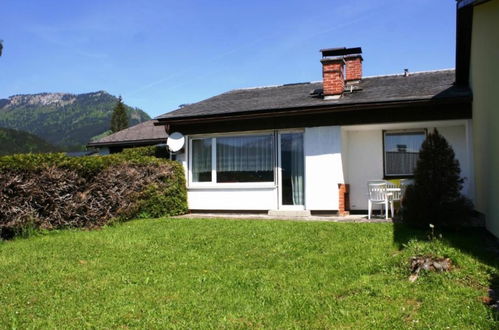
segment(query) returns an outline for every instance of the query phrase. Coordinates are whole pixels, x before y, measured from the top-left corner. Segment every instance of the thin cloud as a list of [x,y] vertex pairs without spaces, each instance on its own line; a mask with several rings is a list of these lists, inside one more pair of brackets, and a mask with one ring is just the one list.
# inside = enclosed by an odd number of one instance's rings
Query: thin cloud
[[[78,31],[58,28],[56,27],[44,25],[32,25],[26,30],[43,41],[73,52],[79,55],[91,58],[98,59],[107,58],[108,54],[100,52],[91,52],[81,46],[81,44],[89,42],[87,37],[81,37],[84,31]],[[71,38],[68,38],[68,33],[71,34]]]
[[[372,16],[376,13],[384,9],[387,5],[381,6],[372,4],[372,2],[366,2],[348,10],[348,16],[357,18],[348,18],[344,23],[340,23],[328,28],[317,28],[318,32],[312,33],[302,37],[293,39],[293,44],[300,44],[308,40],[316,38],[316,37],[336,30],[340,30],[363,21]],[[232,48],[208,59],[203,61],[203,65],[216,62],[228,56],[252,47],[268,40],[282,39],[293,33],[289,31],[281,31],[268,34],[265,36],[255,39],[240,46]],[[172,73],[162,78],[142,86],[129,93],[129,95],[134,95],[154,87],[174,80],[178,81],[180,77],[185,77],[189,75],[195,76],[192,73],[198,70],[192,68]],[[189,85],[191,81],[185,81],[174,84],[167,87],[168,90],[175,89],[184,86]],[[327,21],[325,17],[330,17],[330,14],[327,15],[323,14],[309,20],[314,22]],[[209,74],[195,75],[197,79],[213,74],[215,72],[210,72]],[[346,12],[346,7],[338,7],[337,12]],[[221,70],[215,71],[220,72]]]

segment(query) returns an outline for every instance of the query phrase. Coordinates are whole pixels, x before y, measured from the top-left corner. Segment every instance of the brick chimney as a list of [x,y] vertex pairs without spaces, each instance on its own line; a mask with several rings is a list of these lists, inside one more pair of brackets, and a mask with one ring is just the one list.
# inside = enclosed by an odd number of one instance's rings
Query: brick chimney
[[344,73],[345,61],[341,58],[322,58],[321,62],[323,66],[323,89],[324,97],[329,99],[334,98],[339,98],[344,91],[345,83],[344,77]]
[[337,48],[321,49],[322,57],[321,61],[323,68],[323,89],[324,99],[339,99],[345,90],[345,85],[348,83],[354,83],[360,81],[362,74],[362,51],[360,47],[354,48]]
[[346,67],[346,75],[345,80],[347,83],[350,82],[357,82],[361,80],[362,76],[362,60],[363,62],[362,55],[359,54],[355,55],[345,56],[344,61],[345,59]]

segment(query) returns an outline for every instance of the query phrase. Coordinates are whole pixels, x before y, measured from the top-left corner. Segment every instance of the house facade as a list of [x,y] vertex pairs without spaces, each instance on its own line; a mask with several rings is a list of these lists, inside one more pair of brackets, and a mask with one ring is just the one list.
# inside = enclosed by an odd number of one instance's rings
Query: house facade
[[187,178],[189,209],[194,210],[245,210],[262,211],[283,210],[322,212],[362,212],[367,209],[367,184],[368,180],[411,178],[418,156],[418,151],[427,133],[436,128],[451,144],[460,163],[465,182],[463,193],[473,199],[474,193],[471,92],[468,87],[455,85],[455,70],[448,70],[369,77],[362,77],[362,52],[360,48],[321,49],[323,81],[233,90],[179,109],[156,118],[158,125],[164,126],[168,133],[181,132],[186,138],[186,144],[176,157],[184,166]]
[[475,172],[476,192],[475,205],[476,209],[485,215],[486,226],[495,236],[499,238],[499,204],[497,200],[499,193],[499,136],[499,40],[499,0],[459,0],[457,4],[457,43],[456,66],[458,82],[462,85],[469,85],[473,93],[472,109],[473,113],[473,147],[475,151],[473,164]]

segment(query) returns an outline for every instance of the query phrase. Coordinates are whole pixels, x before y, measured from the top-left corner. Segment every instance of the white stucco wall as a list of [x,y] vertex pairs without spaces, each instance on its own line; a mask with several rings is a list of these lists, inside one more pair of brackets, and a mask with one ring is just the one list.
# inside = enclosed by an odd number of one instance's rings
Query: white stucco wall
[[326,126],[320,127],[306,128],[304,138],[305,166],[305,189],[306,209],[311,210],[338,210],[338,183],[344,183],[342,159],[341,154],[342,145],[341,130],[339,126]]
[[232,189],[188,189],[188,198],[189,208],[195,210],[273,210],[277,209],[277,188],[236,188]]
[[[429,131],[436,127],[452,146],[461,165],[462,175],[465,179],[463,193],[473,199],[473,183],[470,139],[471,131],[471,122],[464,120],[448,121],[350,126],[331,126],[304,128],[305,177],[305,210],[338,210],[338,183],[346,183],[350,185],[350,205],[352,210],[367,210],[367,180],[383,179],[383,130],[420,129],[425,128]],[[223,186],[204,188],[188,187],[188,200],[190,209],[199,210],[273,210],[278,209],[278,183],[263,187],[257,187],[249,185],[228,188]],[[182,163],[187,171],[187,151],[183,154],[177,155],[177,159]]]
[[447,140],[454,150],[457,158],[461,166],[461,176],[465,178],[465,183],[463,189],[463,193],[468,197],[473,198],[473,178],[470,167],[471,157],[471,152],[467,136],[467,127],[471,124],[467,121],[442,121],[438,122],[431,122],[409,123],[376,125],[348,126],[343,127],[345,138],[346,151],[344,152],[345,162],[348,169],[345,182],[350,184],[350,205],[352,210],[363,210],[367,209],[367,181],[373,180],[383,179],[383,130],[421,129],[426,128],[430,132],[436,127],[439,131]]
[[473,93],[473,122],[474,168],[476,184],[476,201],[475,206],[477,210],[485,214],[487,227],[495,236],[499,238],[499,205],[497,201],[499,194],[499,97],[498,89],[499,83],[499,45],[499,0],[493,0],[481,4],[474,7],[472,32],[470,76]]
[[350,186],[350,206],[352,210],[360,210],[367,209],[367,180],[380,179],[383,177],[383,169],[382,136],[381,130],[358,130],[348,131],[346,135],[347,152],[346,157],[346,162],[348,169],[348,175],[345,180]]
[[[305,209],[312,210],[338,210],[338,183],[344,183],[341,151],[342,145],[341,130],[339,126],[329,126],[325,127],[304,128],[305,177]],[[189,208],[195,210],[273,210],[278,209],[278,196],[279,192],[277,186],[260,188],[243,185],[238,187],[230,188],[219,187],[202,189],[193,187],[188,187],[188,196]],[[185,156],[188,152],[182,155],[177,155],[177,160],[183,164],[187,173],[187,161]]]

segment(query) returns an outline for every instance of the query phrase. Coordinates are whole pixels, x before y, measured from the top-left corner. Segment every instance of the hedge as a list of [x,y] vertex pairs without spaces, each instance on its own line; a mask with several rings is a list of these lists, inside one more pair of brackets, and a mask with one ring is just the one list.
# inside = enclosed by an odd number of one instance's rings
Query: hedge
[[187,213],[187,197],[184,173],[182,166],[178,162],[152,157],[155,148],[126,149],[123,153],[103,156],[69,157],[62,153],[40,154],[23,154],[0,157],[0,237],[9,238],[20,235],[27,231],[43,229],[84,228],[96,228],[117,221],[122,221],[134,218],[169,216]]

